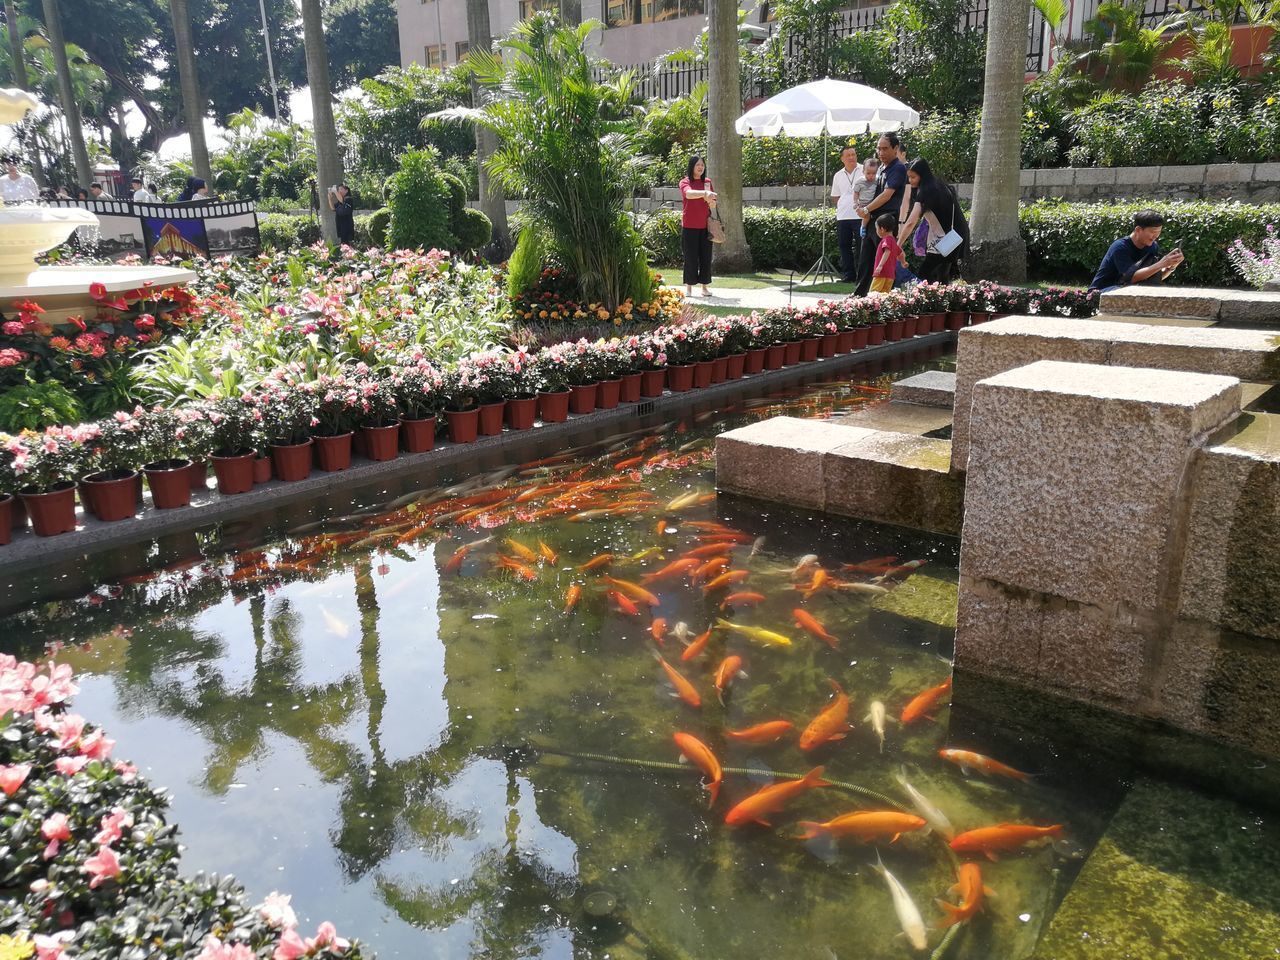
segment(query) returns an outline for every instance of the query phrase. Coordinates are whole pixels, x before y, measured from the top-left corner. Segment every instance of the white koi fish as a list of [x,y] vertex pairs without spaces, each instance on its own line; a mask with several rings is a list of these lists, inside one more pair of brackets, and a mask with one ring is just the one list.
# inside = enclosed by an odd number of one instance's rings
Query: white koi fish
[[904,935],[915,950],[920,951],[927,949],[927,933],[921,914],[903,885],[886,869],[877,851],[877,863],[871,865],[884,879],[890,891],[895,911]]
[[955,837],[956,833],[954,827],[946,815],[934,804],[917,789],[907,781],[904,769],[896,774],[895,778],[908,796],[919,815],[926,820],[932,830],[944,837],[949,841]]
[[863,719],[871,724],[874,731],[878,735],[880,752],[883,753],[884,748],[885,734],[886,708],[880,700],[873,700],[870,705],[868,715]]
[[330,612],[324,606],[320,606],[320,611],[328,630],[335,635],[341,638],[347,638],[350,633],[350,626]]

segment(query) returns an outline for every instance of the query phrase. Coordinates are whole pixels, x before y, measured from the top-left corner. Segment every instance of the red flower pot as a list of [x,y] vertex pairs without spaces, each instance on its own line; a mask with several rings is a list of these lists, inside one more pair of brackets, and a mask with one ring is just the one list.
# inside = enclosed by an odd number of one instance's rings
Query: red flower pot
[[666,380],[667,372],[666,368],[654,370],[641,371],[641,396],[647,398],[659,397],[663,392]]
[[157,509],[175,509],[189,505],[191,490],[189,471],[192,462],[184,459],[161,460],[144,465],[144,473],[152,495],[153,506]]
[[0,545],[6,545],[11,542],[13,523],[13,508],[15,499],[12,495],[0,494]]
[[838,352],[839,342],[839,334],[835,333],[829,333],[822,336],[820,342],[818,352],[819,357],[826,358],[834,356]]
[[799,364],[802,353],[802,343],[799,339],[793,341],[789,341],[784,344],[784,353],[783,366],[789,366]]
[[312,463],[312,441],[309,437],[305,442],[297,444],[270,444],[271,458],[274,477],[285,482],[297,482],[305,479],[310,475]]
[[589,414],[595,410],[596,384],[592,384],[574,385],[570,387],[570,412],[576,414]]
[[46,492],[22,491],[20,495],[30,520],[33,532],[38,536],[46,537],[74,531],[76,526],[75,509],[76,484],[65,480]]
[[672,365],[668,367],[668,387],[673,392],[685,392],[693,387],[695,370],[693,364],[684,364],[682,365]]
[[851,351],[863,349],[868,346],[869,341],[870,327],[860,327],[848,332],[851,339]]
[[946,318],[946,313],[935,312],[937,313],[930,314],[927,318],[929,322],[929,331],[932,333],[942,332],[945,328]]
[[751,375],[760,373],[765,367],[768,348],[754,348],[747,351],[744,366],[744,373]]
[[620,401],[622,383],[621,379],[602,381],[597,384],[596,407],[600,409],[612,409],[617,407]]
[[[848,353],[857,348],[856,344],[856,340],[859,330],[842,330],[837,335],[837,353]],[[864,328],[858,328],[864,331],[862,346],[865,346],[865,332]]]
[[533,396],[526,396],[506,400],[505,415],[507,425],[513,430],[526,430],[532,428],[537,415],[537,398]]
[[24,502],[20,496],[15,495],[12,500],[11,511],[11,528],[15,531],[21,531],[26,527],[28,519],[28,513]]
[[480,435],[490,436],[500,434],[504,423],[506,400],[480,405],[479,412],[478,431]]
[[479,419],[479,408],[474,408],[467,410],[445,410],[445,414],[450,441],[457,444],[474,443],[478,435]]
[[959,330],[965,326],[966,318],[966,314],[962,311],[950,311],[945,314],[946,330]]
[[744,374],[747,357],[747,353],[738,353],[730,355],[725,359],[726,363],[726,369],[725,380],[735,380],[741,378]]
[[764,366],[766,369],[773,370],[781,368],[784,364],[785,360],[786,348],[786,344],[773,344],[766,348],[766,353]]
[[729,361],[727,355],[713,359],[712,384],[723,382],[728,378],[728,365]]
[[253,464],[253,480],[254,484],[263,484],[271,481],[273,477],[273,461],[270,456],[256,455]]
[[211,456],[219,493],[223,495],[238,495],[249,491],[254,486],[254,472],[255,454],[251,451],[229,456]]
[[191,492],[207,491],[208,487],[208,460],[202,459],[201,460],[193,461],[189,469],[188,474]]
[[430,451],[434,446],[437,424],[436,417],[418,419],[401,419],[401,442],[405,451],[409,453],[420,453]]
[[642,394],[643,373],[634,373],[625,375],[621,378],[620,397],[620,402],[631,403],[640,402]]
[[711,385],[714,371],[714,365],[713,361],[698,361],[693,366],[693,386],[696,388],[704,388]]
[[314,463],[321,471],[328,472],[345,471],[351,464],[353,432],[330,436],[313,436]]
[[894,342],[902,340],[905,335],[905,329],[906,323],[905,319],[898,319],[886,322],[885,337],[887,341]]
[[801,340],[801,362],[808,362],[817,361],[821,346],[821,337],[810,337]]
[[540,419],[545,423],[563,422],[567,419],[569,408],[570,390],[550,392],[541,392],[537,395],[537,399]]
[[903,339],[909,339],[917,335],[919,326],[919,316],[915,315],[910,315],[902,319],[904,323],[903,330]]
[[[398,457],[400,421],[396,421],[388,425],[361,425],[361,432],[365,439],[366,451],[366,458],[375,461],[387,461]],[[499,410],[499,431],[501,422],[501,410]]]
[[83,492],[88,492],[94,515],[104,522],[114,522],[134,517],[136,510],[136,471],[128,470],[103,471],[86,477],[82,482],[82,502],[86,501]]
[[885,342],[887,332],[885,323],[869,324],[865,329],[867,330],[867,344],[870,346],[879,345]]
[[969,321],[970,325],[975,325],[987,322],[992,318],[991,313],[985,311],[969,312]]

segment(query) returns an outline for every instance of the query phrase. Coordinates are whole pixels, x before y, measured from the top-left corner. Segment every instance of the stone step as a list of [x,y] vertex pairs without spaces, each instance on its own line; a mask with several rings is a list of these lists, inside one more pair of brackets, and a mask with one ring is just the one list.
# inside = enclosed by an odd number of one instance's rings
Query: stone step
[[956,373],[947,371],[932,370],[897,381],[891,386],[891,400],[898,402],[950,409],[953,405],[956,385]]
[[1102,313],[1136,316],[1182,317],[1236,325],[1280,327],[1280,293],[1211,288],[1140,286],[1126,287],[1100,295],[1100,309]]
[[944,428],[950,427],[952,420],[950,405],[945,409],[940,407],[890,401],[867,405],[841,417],[833,418],[832,422],[843,425],[890,432],[923,435],[933,434]]

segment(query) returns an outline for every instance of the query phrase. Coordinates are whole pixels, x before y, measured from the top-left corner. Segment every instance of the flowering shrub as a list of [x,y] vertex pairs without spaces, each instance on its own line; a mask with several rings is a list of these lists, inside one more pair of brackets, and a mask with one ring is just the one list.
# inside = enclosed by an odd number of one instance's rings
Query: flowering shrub
[[4,472],[12,477],[13,488],[6,492],[28,489],[37,492],[47,492],[60,484],[83,476],[91,460],[94,441],[99,437],[99,428],[95,423],[75,426],[50,426],[42,432],[24,431],[17,436],[8,438],[4,444],[9,463]]
[[534,287],[511,298],[512,317],[535,331],[555,332],[556,328],[608,326],[615,328],[654,322],[663,323],[672,321],[679,316],[683,299],[681,291],[660,286],[661,276],[656,278],[656,290],[651,300],[637,304],[628,298],[613,311],[599,303],[583,303],[572,299],[579,287],[578,282],[557,267],[543,269]]
[[404,357],[388,371],[388,382],[397,406],[401,418],[418,420],[435,416],[445,407],[444,376],[418,350]]
[[313,429],[319,425],[316,415],[317,398],[314,384],[302,378],[303,371],[294,365],[267,378],[255,393],[255,401],[260,409],[263,435],[269,442],[284,445],[294,445],[306,442]]
[[1268,223],[1265,228],[1266,232],[1258,252],[1251,249],[1239,237],[1232,243],[1227,252],[1230,263],[1250,286],[1260,289],[1268,282],[1280,281],[1280,238],[1274,223]]
[[262,429],[262,413],[253,396],[247,395],[216,398],[206,403],[205,410],[209,425],[209,444],[212,454],[224,456],[241,454],[257,447],[263,442]]

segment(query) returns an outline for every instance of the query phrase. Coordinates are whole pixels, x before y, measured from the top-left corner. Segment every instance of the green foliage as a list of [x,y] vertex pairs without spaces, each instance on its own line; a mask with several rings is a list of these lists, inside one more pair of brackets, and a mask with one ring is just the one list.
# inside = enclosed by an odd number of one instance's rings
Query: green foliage
[[[798,209],[746,207],[744,211],[744,227],[754,266],[759,269],[786,269],[805,270],[819,257],[821,250],[821,230],[824,224],[827,231],[827,251],[833,252],[837,250],[833,212],[814,209]],[[672,265],[681,263],[681,234],[679,211],[664,210],[647,220],[643,228],[644,244],[655,264]]]
[[434,150],[411,150],[402,157],[399,171],[393,176],[389,206],[391,213],[387,244],[393,248],[449,249],[456,241],[449,229],[449,188],[444,176],[436,165]]
[[1151,81],[1137,96],[1119,92],[1105,92],[1097,96],[1087,105],[1073,112],[1071,124],[1077,144],[1069,156],[1075,166],[1119,166],[1205,163],[1214,157],[1214,143],[1201,132],[1207,119],[1208,98],[1204,92],[1174,81]]
[[536,226],[527,225],[519,233],[515,247],[509,259],[507,273],[507,291],[509,296],[514,298],[534,288],[541,276],[546,258],[546,244]]
[[383,206],[367,217],[367,225],[368,241],[372,246],[386,247],[391,217],[391,208]]
[[262,247],[268,250],[286,250],[311,245],[320,239],[320,225],[310,216],[303,215],[269,214],[259,217],[259,234]]
[[1143,0],[1109,0],[1099,5],[1094,18],[1084,24],[1084,30],[1094,44],[1075,61],[1076,67],[1114,89],[1131,90],[1138,88],[1153,74],[1182,24],[1178,19],[1169,17],[1151,27],[1144,27],[1141,22],[1146,8]]
[[15,433],[23,429],[40,430],[47,426],[68,423],[77,423],[84,417],[80,401],[61,383],[55,380],[35,381],[29,379],[26,383],[10,386],[0,392],[0,431]]
[[706,142],[706,106],[708,87],[706,81],[699,81],[689,93],[672,101],[652,100],[646,103],[636,145],[640,151],[656,159],[664,160],[673,154],[687,156],[697,144]]
[[492,236],[492,223],[484,213],[477,209],[463,207],[454,230],[458,241],[458,251],[463,252],[470,252],[479,250],[488,245]]
[[465,184],[456,176],[447,172],[442,172],[442,176],[447,189],[448,220],[451,228],[455,231],[466,205],[467,194]]
[[335,90],[347,88],[364,78],[375,76],[400,63],[399,35],[395,0],[333,0],[324,5],[325,29],[328,40],[331,82]]

